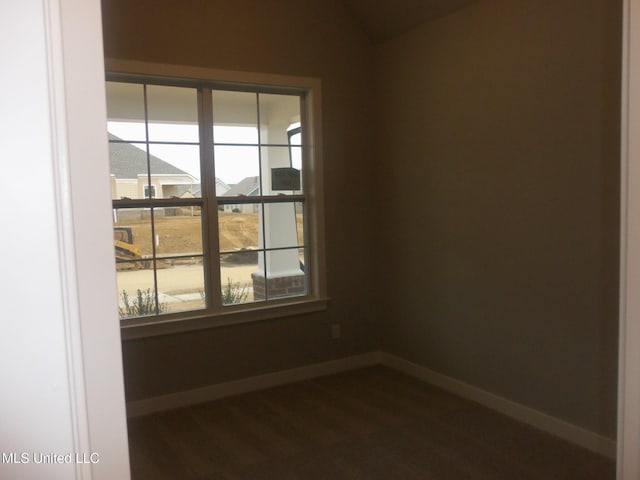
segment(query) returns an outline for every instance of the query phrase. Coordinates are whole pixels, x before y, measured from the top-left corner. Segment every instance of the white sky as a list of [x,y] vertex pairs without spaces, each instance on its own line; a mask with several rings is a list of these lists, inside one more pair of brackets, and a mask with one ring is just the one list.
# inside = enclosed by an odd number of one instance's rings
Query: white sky
[[[216,155],[216,177],[228,184],[235,184],[249,176],[257,176],[259,172],[258,147],[217,146],[215,151]],[[150,153],[188,173],[200,181],[200,168],[199,147],[195,145],[150,145]],[[153,141],[190,142],[199,142],[198,126],[189,124],[155,124],[149,124],[149,140]],[[214,125],[214,133],[217,143],[258,143],[257,129],[255,127]],[[108,132],[124,140],[131,141],[134,146],[144,149],[144,143],[136,144],[136,140],[140,141],[146,137],[143,123],[133,122],[110,122],[108,124]],[[294,167],[300,169],[300,158],[293,158]]]
[[[223,150],[220,156],[221,160],[216,162],[216,176],[229,184],[237,183],[248,176],[258,175],[258,152],[256,147],[247,148],[216,147]],[[200,181],[200,168],[199,147],[195,145],[150,145],[151,154],[185,171]],[[158,141],[199,142],[197,125],[180,124],[149,124],[149,139]],[[257,133],[255,128],[249,127],[215,126],[215,134],[218,141],[233,143],[257,143]],[[143,149],[145,144],[135,144],[134,141],[145,138],[144,124],[131,122],[108,122],[108,132],[124,140],[131,140],[136,147]]]

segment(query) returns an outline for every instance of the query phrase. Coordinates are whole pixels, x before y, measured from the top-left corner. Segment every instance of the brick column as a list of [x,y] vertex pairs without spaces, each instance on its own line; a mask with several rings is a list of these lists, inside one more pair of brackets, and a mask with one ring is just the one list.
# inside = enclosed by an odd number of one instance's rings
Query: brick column
[[282,275],[268,278],[266,283],[265,278],[261,271],[252,273],[254,300],[259,301],[259,300],[272,299],[280,297],[287,297],[306,294],[305,276],[302,272],[289,275]]

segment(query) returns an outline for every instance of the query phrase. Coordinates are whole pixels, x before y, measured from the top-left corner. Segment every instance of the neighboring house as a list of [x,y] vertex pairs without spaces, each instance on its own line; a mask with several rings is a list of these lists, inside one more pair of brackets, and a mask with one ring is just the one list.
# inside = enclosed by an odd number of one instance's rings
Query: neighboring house
[[[245,178],[237,184],[231,186],[222,196],[242,196],[244,197],[259,196],[260,194],[259,176],[252,176]],[[224,211],[230,212],[247,213],[256,213],[258,210],[258,204],[249,203],[251,204],[230,204],[224,206]]]
[[[220,196],[227,195],[227,193],[230,189],[231,187],[227,184],[218,178],[216,176],[216,195]],[[198,191],[200,190],[199,188]]]
[[153,155],[149,155],[150,181],[147,172],[147,155],[144,151],[129,143],[124,142],[114,135],[109,134],[109,149],[112,199],[129,198],[169,198],[173,197],[186,198],[196,196],[200,189],[199,181],[195,177],[167,162]]
[[[216,194],[223,197],[230,188],[230,186],[218,178],[216,176],[216,184],[215,186],[216,190]],[[202,189],[200,184],[194,184],[192,192],[193,197],[202,197]]]

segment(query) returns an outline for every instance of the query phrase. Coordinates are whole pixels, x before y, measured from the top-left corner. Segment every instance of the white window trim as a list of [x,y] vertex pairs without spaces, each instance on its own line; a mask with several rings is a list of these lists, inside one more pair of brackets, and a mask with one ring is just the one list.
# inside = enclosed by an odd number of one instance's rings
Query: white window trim
[[309,293],[303,297],[294,297],[240,305],[226,306],[223,311],[214,313],[198,311],[181,313],[179,317],[161,315],[148,318],[129,319],[121,323],[122,339],[131,339],[203,329],[232,324],[249,322],[303,314],[325,310],[329,300],[327,295],[324,238],[324,209],[321,124],[321,81],[317,78],[234,71],[113,59],[105,59],[105,69],[107,73],[206,81],[237,86],[296,88],[305,90],[307,98],[307,109],[305,149],[309,160],[305,167],[305,176],[306,200],[309,204],[307,234],[310,241],[310,262],[313,267],[309,273]]

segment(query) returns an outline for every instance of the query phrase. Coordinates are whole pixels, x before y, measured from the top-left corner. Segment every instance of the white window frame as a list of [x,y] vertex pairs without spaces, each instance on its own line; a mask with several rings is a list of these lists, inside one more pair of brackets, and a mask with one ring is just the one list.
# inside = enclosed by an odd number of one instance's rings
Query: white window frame
[[[237,323],[256,321],[326,310],[328,302],[325,269],[323,178],[321,138],[321,81],[315,78],[231,71],[113,59],[105,59],[105,68],[108,76],[124,76],[144,78],[162,78],[176,80],[200,81],[220,86],[293,90],[305,93],[303,154],[304,160],[303,177],[306,207],[305,236],[308,240],[308,283],[307,294],[303,296],[280,298],[259,302],[225,306],[214,310],[186,312],[148,317],[121,319],[121,330],[123,339],[137,338],[181,332]],[[219,250],[216,228],[209,226],[209,245],[203,248],[215,253]],[[218,283],[211,285],[210,292],[220,291],[220,275],[210,275],[218,279]],[[215,268],[216,263],[212,263],[210,253],[209,268]],[[212,214],[216,208],[209,213],[209,220],[215,222]],[[215,204],[215,198],[210,196],[209,201]]]

